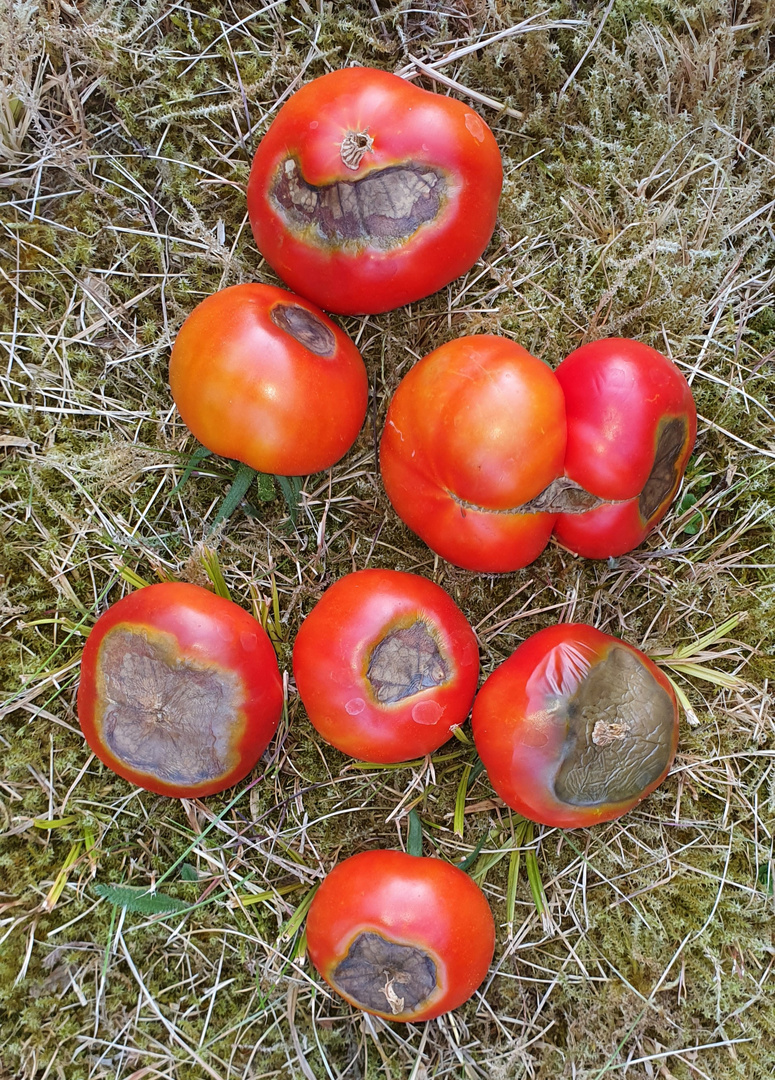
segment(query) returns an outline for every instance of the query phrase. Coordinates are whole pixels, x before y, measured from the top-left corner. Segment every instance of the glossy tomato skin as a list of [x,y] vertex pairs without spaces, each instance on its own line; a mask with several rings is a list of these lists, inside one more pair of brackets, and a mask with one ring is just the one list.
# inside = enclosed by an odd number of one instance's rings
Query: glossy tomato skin
[[[479,115],[457,100],[424,90],[390,73],[368,68],[348,68],[325,75],[303,86],[284,104],[259,145],[248,183],[248,212],[258,248],[283,281],[327,310],[349,315],[387,311],[431,294],[467,271],[484,251],[494,229],[502,181],[501,156],[491,131]],[[354,138],[370,149],[348,155],[347,144]]]
[[283,475],[303,475],[329,468],[347,452],[357,436],[365,416],[368,392],[367,376],[361,356],[351,339],[309,301],[275,287],[256,283],[231,286],[212,295],[197,306],[182,325],[172,351],[169,376],[172,395],[185,424],[206,447],[218,454],[244,462],[260,472]]
[[441,587],[418,575],[387,569],[366,569],[346,575],[329,588],[301,625],[294,644],[293,663],[295,681],[310,720],[326,741],[343,752],[362,760],[384,763],[405,761],[434,752],[467,717],[478,685],[479,659],[476,637],[461,610]]
[[672,763],[678,742],[678,711],[674,691],[664,674],[638,649],[585,624],[564,624],[545,629],[528,638],[486,680],[475,700],[472,719],[474,740],[495,791],[509,806],[538,823],[563,828],[586,826],[615,819],[634,807],[663,781]]
[[[427,1020],[458,1007],[472,995],[484,979],[493,956],[495,939],[494,921],[484,894],[466,873],[439,859],[412,856],[399,851],[373,850],[354,855],[338,864],[326,877],[312,901],[307,922],[307,942],[310,959],[323,978],[352,1005],[388,1019],[413,1022]],[[361,952],[357,988],[348,972],[348,957],[355,960]]]
[[665,356],[642,343],[628,339],[610,338],[587,344],[570,354],[555,372],[564,394],[568,421],[568,438],[564,473],[591,494],[612,502],[581,514],[560,514],[555,525],[555,535],[561,544],[576,553],[593,559],[620,555],[637,547],[661,520],[675,497],[696,439],[696,411],[690,387],[678,368]]
[[238,605],[200,587],[185,583],[161,583],[139,589],[116,602],[96,621],[83,651],[77,713],[86,742],[102,762],[124,779],[156,793],[176,797],[200,797],[224,790],[242,779],[254,767],[276,731],[283,704],[282,682],[273,648],[262,626]]
[[512,341],[495,335],[462,337],[444,345],[419,361],[402,380],[391,401],[381,442],[380,461],[385,490],[400,517],[439,555],[462,567],[483,572],[506,572],[526,565],[539,555],[548,541],[556,514],[511,512],[540,494],[562,471],[566,439],[565,411],[562,391],[550,368]]

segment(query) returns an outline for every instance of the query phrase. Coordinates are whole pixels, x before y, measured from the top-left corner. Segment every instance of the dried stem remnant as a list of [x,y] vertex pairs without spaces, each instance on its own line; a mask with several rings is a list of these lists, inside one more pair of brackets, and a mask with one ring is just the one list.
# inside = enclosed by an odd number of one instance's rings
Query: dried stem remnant
[[215,779],[231,770],[235,763],[232,743],[236,718],[239,714],[241,693],[237,677],[221,670],[216,671],[179,660],[173,638],[166,634],[119,627],[106,636],[99,653],[100,714],[106,744],[113,753],[129,767],[173,783],[194,784]]
[[316,187],[305,182],[296,159],[289,158],[280,166],[271,191],[272,197],[291,229],[301,234],[313,228],[324,244],[335,246],[348,242],[357,248],[374,247],[389,248],[408,239],[420,226],[434,220],[438,215],[446,189],[446,182],[443,175],[425,166],[394,166],[370,172],[361,179],[337,182],[327,186]]
[[613,646],[606,658],[592,668],[566,706],[569,727],[564,758],[555,780],[555,791],[558,798],[570,805],[587,806],[624,801],[636,797],[664,771],[670,759],[675,721],[674,706],[668,694],[638,657],[627,649]]
[[330,977],[335,988],[364,1008],[384,1012],[390,1011],[393,1015],[416,1010],[437,987],[436,965],[430,956],[421,949],[392,942],[373,932],[363,932],[356,937],[343,960],[338,964]]
[[373,651],[367,672],[367,679],[371,684],[378,701],[385,704],[396,702],[413,695],[424,689],[441,685],[449,678],[448,666],[441,654],[435,640],[424,623],[418,620],[410,627],[393,631],[380,641]]

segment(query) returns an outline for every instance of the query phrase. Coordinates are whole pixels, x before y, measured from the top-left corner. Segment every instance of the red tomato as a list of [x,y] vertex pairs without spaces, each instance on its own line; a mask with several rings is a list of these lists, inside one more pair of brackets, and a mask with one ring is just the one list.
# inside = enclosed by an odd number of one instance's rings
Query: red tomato
[[260,284],[245,284],[228,287],[201,302],[184,322],[173,347],[169,372],[172,395],[185,423],[199,441],[215,453],[244,462],[260,472],[284,475],[304,475],[329,468],[350,449],[364,420],[368,394],[367,374],[360,354],[348,336],[310,302],[278,288]]
[[361,1009],[396,1021],[423,1021],[452,1010],[467,1000],[483,982],[494,953],[495,929],[492,914],[482,891],[462,870],[438,859],[411,856],[398,851],[374,850],[352,856],[336,866],[321,884],[312,902],[307,921],[308,954],[319,973],[346,1001]]
[[663,355],[639,343],[614,338],[582,347],[563,361],[556,374],[507,338],[481,336],[460,338],[432,352],[411,369],[399,385],[389,409],[381,445],[381,468],[386,491],[400,517],[440,556],[467,569],[490,573],[510,571],[526,565],[541,553],[553,530],[560,543],[574,552],[594,559],[617,555],[636,547],[662,518],[676,494],[695,439],[696,414],[690,388],[676,367]]
[[678,742],[678,710],[674,692],[666,676],[638,649],[584,624],[566,624],[545,629],[528,638],[485,682],[476,699],[472,719],[474,741],[496,792],[507,804],[530,819],[546,825],[567,828],[590,825],[615,819],[634,807],[663,781],[671,766]]
[[399,762],[431,753],[451,737],[452,729],[466,721],[476,689],[479,669],[477,640],[465,617],[445,591],[422,576],[391,570],[367,569],[347,575],[329,588],[302,624],[295,641],[292,665],[299,693],[313,725],[332,746],[359,759],[377,762]]
[[676,366],[661,353],[637,341],[613,338],[589,343],[570,354],[555,372],[565,397],[568,426],[565,475],[604,504],[585,513],[559,515],[554,534],[562,545],[585,557],[598,558],[621,555],[638,546],[665,515],[676,494],[696,438],[696,410],[689,385]]
[[84,648],[78,697],[78,717],[87,743],[101,761],[121,777],[158,794],[180,797],[205,796],[228,788],[250,772],[274,735],[282,709],[282,683],[273,647],[260,624],[236,604],[193,584],[163,583],[142,588],[115,603],[97,620]]
[[348,314],[384,312],[431,294],[470,269],[483,252],[493,232],[502,182],[501,156],[489,127],[473,110],[455,99],[425,91],[388,72],[365,68],[349,68],[328,74],[303,86],[282,107],[261,142],[253,162],[247,191],[249,216],[258,248],[286,284],[328,310]]
[[385,489],[399,516],[438,554],[457,565],[482,572],[505,572],[527,564],[541,553],[551,534],[554,515],[524,510],[562,471],[566,439],[565,408],[561,389],[550,368],[510,340],[494,336],[462,337],[440,347],[417,363],[402,380],[390,404],[381,443],[380,462]]

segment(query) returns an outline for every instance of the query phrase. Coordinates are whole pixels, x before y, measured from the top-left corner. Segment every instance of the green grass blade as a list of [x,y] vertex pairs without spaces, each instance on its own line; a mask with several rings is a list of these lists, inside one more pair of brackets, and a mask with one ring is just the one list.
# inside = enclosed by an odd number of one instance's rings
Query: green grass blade
[[146,887],[121,886],[105,884],[96,884],[95,889],[96,894],[114,905],[125,908],[129,911],[145,915],[168,914],[190,909],[191,904],[162,893],[149,893]]
[[419,817],[415,810],[411,810],[408,816],[409,822],[408,827],[407,846],[407,850],[410,855],[421,856],[423,852],[423,838],[422,825]]

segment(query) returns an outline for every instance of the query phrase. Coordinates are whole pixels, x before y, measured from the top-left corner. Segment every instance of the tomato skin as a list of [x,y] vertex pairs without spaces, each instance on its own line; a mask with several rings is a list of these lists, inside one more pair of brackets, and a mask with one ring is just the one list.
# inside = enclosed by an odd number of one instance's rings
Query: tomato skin
[[[347,68],[327,74],[303,86],[284,104],[259,145],[252,165],[247,194],[250,220],[258,248],[284,282],[325,309],[344,314],[375,313],[390,310],[433,293],[471,268],[487,246],[494,228],[502,182],[501,157],[492,132],[479,116],[460,101],[424,90],[388,72],[367,68]],[[272,192],[279,172],[289,160],[295,161],[305,182],[318,188],[340,182],[351,184],[381,170],[403,166],[439,170],[445,176],[446,192],[436,218],[419,225],[408,237],[388,245],[342,239],[329,243],[315,226],[293,226]],[[339,148],[348,132],[367,132],[373,144],[354,170],[345,164]]]
[[[388,569],[366,569],[346,575],[329,588],[301,625],[294,644],[293,663],[295,680],[309,719],[325,740],[343,752],[362,760],[384,763],[405,761],[431,753],[451,737],[453,728],[466,721],[476,689],[480,667],[476,637],[461,610],[441,587],[418,575]],[[394,630],[407,628],[419,620],[429,629],[447,669],[442,683],[425,687],[394,701],[381,701],[367,674],[376,648]]]
[[[696,434],[696,411],[690,387],[678,368],[665,356],[642,343],[627,339],[609,338],[584,345],[566,357],[555,372],[565,397],[568,422],[568,439],[564,473],[594,495],[625,504],[603,507],[578,515],[560,514],[554,532],[560,543],[585,557],[598,558],[620,555],[637,547],[664,516],[676,493],[694,445]],[[666,480],[656,506],[644,514],[639,506],[639,497],[646,486],[656,461],[659,436],[670,422],[676,426],[680,445],[676,446],[671,480]]]
[[[307,941],[309,956],[318,972],[342,997],[357,1007],[395,1021],[425,1021],[458,1007],[472,995],[484,979],[495,951],[495,926],[485,895],[466,873],[440,859],[412,856],[399,851],[373,850],[351,856],[332,869],[314,896],[307,920]],[[433,957],[438,983],[430,995],[413,1009],[395,1012],[386,1006],[385,1010],[364,1005],[337,984],[335,973],[358,934],[374,933],[399,944],[419,949]]]
[[530,564],[543,550],[553,532],[561,545],[582,556],[602,559],[635,549],[663,518],[678,489],[696,437],[696,412],[689,385],[672,362],[651,348],[634,341],[613,338],[585,346],[568,356],[555,373],[510,340],[484,335],[453,340],[420,360],[400,382],[389,408],[381,444],[381,470],[386,491],[399,517],[439,555],[464,568],[486,573],[507,572]]
[[[121,777],[154,793],[175,797],[200,797],[221,791],[238,782],[252,770],[277,729],[283,702],[282,681],[273,647],[260,623],[235,603],[189,583],[160,583],[139,589],[113,604],[97,621],[88,638],[83,652],[78,699],[78,718],[87,743],[102,762]],[[233,707],[215,730],[202,736],[203,742],[216,740],[220,743],[219,759],[226,767],[216,775],[189,781],[161,776],[161,771],[176,771],[175,747],[197,738],[198,730],[190,726],[169,742],[161,770],[138,767],[116,752],[107,735],[110,712],[117,712],[114,697],[108,710],[105,706],[107,688],[123,680],[122,692],[135,693],[134,706],[145,701],[159,691],[158,707],[165,696],[178,694],[193,714],[199,699],[187,696],[186,680],[191,682],[210,678],[213,695],[230,694]],[[134,668],[131,676],[114,667],[106,683],[106,656],[117,633]],[[129,710],[124,702],[122,710],[125,717]]]
[[[678,709],[674,692],[666,676],[638,649],[585,624],[563,624],[542,630],[528,638],[485,681],[474,703],[472,722],[474,740],[495,791],[509,806],[536,822],[552,827],[573,828],[614,820],[634,807],[660,784],[670,769],[678,742]],[[624,770],[639,753],[650,769],[648,782],[620,798],[599,798],[573,803],[558,796],[558,779],[564,764],[579,744],[582,766],[591,774],[607,765],[605,758],[594,758],[616,742],[616,736],[605,740],[603,731],[585,745],[571,718],[574,707],[581,714],[580,725],[590,713],[608,724],[633,721],[632,699],[646,700],[661,723],[637,744],[635,736],[619,758],[608,758]],[[584,683],[615,654],[629,665],[630,696],[618,701],[612,695],[581,708]],[[603,791],[614,788],[619,779],[613,771],[597,775],[597,787]]]
[[[231,286],[208,297],[193,310],[181,328],[172,350],[169,375],[172,395],[185,424],[205,446],[216,453],[243,462],[261,472],[283,475],[303,475],[329,468],[350,449],[364,421],[368,395],[368,380],[362,359],[352,340],[309,301],[275,287],[255,283]],[[311,330],[316,351],[275,321],[289,312],[301,323],[301,332]]]
[[381,443],[380,462],[385,489],[399,516],[436,552],[457,565],[482,572],[505,572],[528,564],[543,550],[550,536],[555,515],[547,513],[508,513],[510,509],[531,500],[562,472],[566,436],[565,409],[561,390],[551,369],[514,342],[495,335],[463,337],[445,344],[419,361],[402,380],[390,404]]

